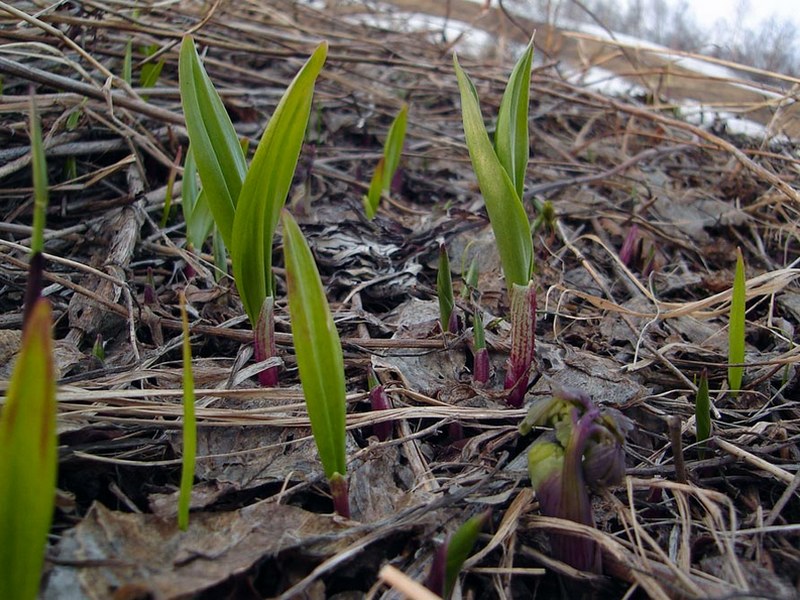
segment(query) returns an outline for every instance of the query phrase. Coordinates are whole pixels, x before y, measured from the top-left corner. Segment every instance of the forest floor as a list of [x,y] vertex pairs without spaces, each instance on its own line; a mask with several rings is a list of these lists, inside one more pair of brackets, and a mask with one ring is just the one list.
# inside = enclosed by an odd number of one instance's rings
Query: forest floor
[[[42,118],[50,181],[45,292],[53,306],[58,370],[59,494],[42,587],[42,598],[400,598],[377,574],[386,563],[423,582],[438,544],[470,517],[491,507],[492,516],[463,570],[456,593],[471,598],[795,598],[800,590],[800,451],[800,351],[797,342],[800,325],[800,155],[792,83],[777,75],[758,93],[740,83],[682,69],[670,60],[565,32],[539,30],[530,104],[531,152],[524,202],[532,222],[542,201],[552,201],[557,219],[534,235],[538,300],[536,361],[525,404],[547,398],[558,388],[575,388],[630,418],[624,483],[592,496],[596,528],[542,516],[527,473],[527,451],[537,434],[522,437],[517,429],[527,410],[508,408],[502,386],[509,344],[508,303],[495,242],[465,145],[451,41],[435,33],[384,26],[410,20],[387,6],[344,1],[327,10],[287,0],[183,1],[172,3],[61,3],[45,9],[37,2],[0,3],[0,385],[5,389],[19,340],[33,209],[27,111],[32,93]],[[231,277],[218,277],[209,246],[189,252],[180,201],[187,139],[178,90],[178,47],[185,33],[192,33],[238,132],[255,146],[284,89],[318,42],[327,39],[331,50],[317,84],[306,144],[288,202],[314,253],[344,348],[347,387],[348,461],[352,520],[336,518],[310,432],[290,334],[280,239],[276,239],[277,339],[282,364],[279,387],[261,389],[252,375],[251,331]],[[534,25],[470,3],[402,1],[394,5],[435,14],[444,8],[494,36],[493,52],[476,55],[460,49],[460,61],[475,83],[484,116],[491,125],[519,43],[525,44]],[[471,330],[444,335],[438,325],[437,264],[440,242],[449,250],[457,297],[464,267],[475,258],[493,373],[488,386],[472,384]],[[180,291],[189,301],[199,435],[190,527],[182,533],[175,522],[182,441]],[[390,124],[404,101],[410,105],[407,137],[397,184],[372,222],[364,217],[362,200]],[[737,246],[746,261],[747,340],[744,390],[733,395],[727,387],[728,318]],[[551,556],[548,533],[566,531],[593,539],[602,554],[602,573],[580,571]],[[734,134],[723,119],[706,128],[680,119],[683,99],[707,103],[766,125],[760,138]],[[565,70],[605,68],[649,90],[639,98],[603,95],[562,76]],[[703,454],[695,439],[697,380],[705,369],[711,388],[713,436]],[[136,87],[145,49],[154,44],[166,64],[154,88]],[[367,371],[372,367],[386,388],[393,408],[379,415],[368,407]],[[133,87],[119,79],[128,41],[133,40]],[[381,443],[372,434],[373,424],[391,417],[394,437]],[[640,250],[624,262],[619,252],[629,236]],[[103,362],[91,356],[97,339],[106,347]],[[468,301],[457,302],[466,326]],[[168,190],[173,202],[162,227]]]

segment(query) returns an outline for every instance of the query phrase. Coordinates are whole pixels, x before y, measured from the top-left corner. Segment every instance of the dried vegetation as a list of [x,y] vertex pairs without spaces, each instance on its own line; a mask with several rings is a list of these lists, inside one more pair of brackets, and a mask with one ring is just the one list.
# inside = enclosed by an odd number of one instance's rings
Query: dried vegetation
[[[796,597],[798,581],[798,395],[800,157],[793,143],[733,136],[684,123],[665,104],[602,96],[564,81],[552,62],[534,68],[531,113],[532,152],[524,201],[551,199],[559,219],[535,238],[539,292],[537,373],[527,400],[546,397],[554,385],[573,386],[620,410],[637,424],[627,447],[628,476],[623,486],[594,498],[598,529],[540,516],[526,475],[527,440],[516,432],[524,411],[505,408],[500,388],[510,329],[504,321],[485,319],[495,375],[486,389],[469,384],[467,340],[439,333],[434,289],[439,241],[446,240],[455,272],[477,254],[483,307],[498,317],[507,313],[498,259],[464,144],[450,45],[426,33],[397,33],[353,18],[378,14],[357,1],[322,11],[289,1],[139,3],[138,14],[128,2],[0,3],[0,213],[0,350],[5,370],[18,340],[32,201],[26,110],[33,92],[43,119],[52,188],[46,236],[48,294],[54,306],[59,370],[60,494],[45,582],[45,598],[312,597],[398,597],[376,579],[386,561],[422,582],[439,538],[489,506],[494,520],[466,567],[461,589],[475,597],[617,597]],[[241,134],[256,139],[290,79],[318,40],[328,39],[331,53],[319,80],[308,139],[290,201],[316,256],[345,349],[353,523],[334,519],[296,378],[281,265],[276,265],[278,345],[284,365],[281,388],[258,389],[247,366],[250,333],[231,279],[215,280],[211,255],[188,253],[179,209],[159,228],[169,179],[187,142],[177,88],[177,46],[188,31],[206,51],[204,62]],[[183,289],[190,304],[199,432],[192,521],[186,533],[175,526],[181,422],[179,292]],[[389,125],[404,101],[410,104],[407,140],[398,185],[372,222],[363,218],[362,199]],[[735,397],[725,392],[727,316],[737,245],[748,265],[746,390]],[[583,574],[549,557],[545,532],[572,531],[593,538],[602,549],[604,575]],[[506,55],[465,58],[486,111],[495,111],[513,59]],[[693,443],[696,378],[709,369],[714,443],[701,460]],[[155,88],[142,89],[119,80],[126,46],[132,38],[134,83],[147,45],[156,44],[166,66]],[[394,408],[370,413],[366,387],[370,365],[384,384]],[[618,253],[634,224],[641,240],[639,258],[623,265]],[[395,439],[379,443],[369,435],[376,421],[394,420]],[[88,357],[98,335],[107,346],[104,364]],[[515,25],[505,22],[500,40],[513,40]],[[144,301],[147,285],[154,286],[155,302]],[[709,90],[718,82],[700,77],[698,85]],[[180,175],[171,196],[180,197]]]

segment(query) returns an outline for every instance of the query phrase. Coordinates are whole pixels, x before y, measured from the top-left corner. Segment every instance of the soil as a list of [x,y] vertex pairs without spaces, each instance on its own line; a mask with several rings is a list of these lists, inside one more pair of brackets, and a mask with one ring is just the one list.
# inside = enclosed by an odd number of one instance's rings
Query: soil
[[[531,150],[523,202],[532,224],[549,201],[556,217],[535,230],[536,356],[523,408],[509,408],[503,380],[511,345],[507,292],[492,231],[465,144],[451,42],[436,33],[405,30],[409,10],[455,15],[495,36],[491,52],[475,55],[460,47],[459,60],[474,82],[491,133],[517,42],[526,43],[534,24],[473,3],[395,1],[393,7],[341,1],[323,9],[283,0],[148,5],[135,12],[124,6],[67,1],[45,10],[32,1],[0,6],[0,276],[0,384],[6,390],[20,338],[33,207],[28,111],[32,95],[42,119],[50,184],[44,293],[53,306],[58,392],[58,492],[40,597],[51,598],[423,598],[380,579],[387,564],[415,583],[427,582],[437,548],[469,518],[492,511],[457,580],[454,598],[617,598],[798,597],[798,471],[800,278],[800,152],[792,136],[800,135],[790,93],[774,97],[683,69],[664,58],[539,25],[529,118]],[[228,267],[216,268],[211,241],[189,249],[181,203],[187,142],[178,88],[178,48],[190,31],[238,132],[254,148],[281,95],[320,39],[330,44],[288,205],[312,248],[341,339],[346,366],[350,520],[336,515],[317,454],[298,377],[287,307],[282,239],[275,240],[276,338],[281,364],[278,387],[260,388],[252,366],[252,333]],[[528,476],[527,450],[547,432],[519,433],[526,410],[562,389],[579,390],[604,410],[616,409],[632,423],[624,448],[626,477],[617,485],[591,492],[593,526],[547,516]],[[181,532],[175,523],[182,448],[181,291],[188,302],[198,425],[198,450],[189,529]],[[405,101],[411,107],[401,167],[374,220],[365,219],[362,201],[393,118]],[[742,391],[728,389],[728,324],[737,247],[746,263],[746,364]],[[706,129],[682,121],[672,103],[686,97],[724,106],[770,126],[773,138],[732,135],[722,121]],[[605,96],[564,80],[564,65],[609,68],[652,90],[641,98]],[[461,330],[442,333],[436,291],[440,243],[448,249]],[[598,569],[577,568],[557,552],[559,533],[592,539],[602,561]],[[492,372],[487,384],[474,383],[472,314],[477,305],[483,316]],[[697,442],[695,404],[700,374],[708,373],[713,435],[704,445]],[[141,88],[136,80],[149,45],[165,63],[155,87]],[[390,412],[371,411],[367,375],[372,368],[389,396]],[[131,39],[133,88],[118,78]],[[465,272],[473,260],[479,271],[476,288],[464,290]],[[374,425],[390,421],[392,437],[379,442]],[[774,74],[771,93],[788,83]]]

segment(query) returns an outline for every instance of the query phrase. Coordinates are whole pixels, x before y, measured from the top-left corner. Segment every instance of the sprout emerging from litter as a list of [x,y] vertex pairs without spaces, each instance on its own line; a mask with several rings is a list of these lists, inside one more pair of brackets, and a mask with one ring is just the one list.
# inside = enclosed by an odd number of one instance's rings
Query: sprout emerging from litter
[[536,300],[535,285],[532,280],[525,287],[513,283],[511,295],[511,318],[512,328],[511,337],[512,343],[511,352],[507,362],[507,369],[504,385],[505,390],[510,390],[507,400],[508,405],[516,408],[522,406],[529,381],[529,375],[535,352]]
[[[391,407],[388,396],[383,385],[379,381],[371,368],[368,374],[369,392],[369,398],[372,410],[375,411],[387,410]],[[391,438],[393,429],[394,421],[382,421],[373,424],[373,432],[379,441],[385,441]]]
[[[523,436],[534,426],[550,425],[554,428],[533,445],[528,456],[530,477],[543,515],[561,518],[587,525],[595,525],[588,488],[598,489],[617,484],[622,480],[625,471],[624,450],[625,436],[632,426],[631,422],[616,410],[597,407],[585,393],[573,390],[557,390],[552,398],[535,404],[519,427]],[[601,569],[599,549],[594,541],[572,535],[559,533],[549,535],[554,557],[580,570],[599,573]]]

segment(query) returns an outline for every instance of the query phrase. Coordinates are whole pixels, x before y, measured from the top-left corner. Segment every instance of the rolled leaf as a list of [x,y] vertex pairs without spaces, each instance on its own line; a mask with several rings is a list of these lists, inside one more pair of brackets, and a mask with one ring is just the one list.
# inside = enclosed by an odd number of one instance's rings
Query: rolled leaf
[[57,461],[56,442],[56,392],[52,350],[50,304],[41,298],[34,305],[24,329],[22,344],[9,385],[5,403],[0,414],[0,598],[31,600],[37,597],[48,534],[51,525],[55,503]]
[[516,64],[510,76],[500,104],[494,142],[494,146],[498,159],[510,177],[519,198],[522,198],[525,177],[529,156],[529,133],[528,124],[530,79],[533,54],[533,38],[528,45]]
[[498,158],[484,125],[476,90],[454,55],[454,63],[460,90],[463,126],[471,160],[495,235],[508,291],[515,284],[525,286],[532,275],[533,261],[533,246],[529,220],[513,181]]
[[404,103],[401,109],[393,121],[385,143],[383,156],[380,160],[373,175],[368,194],[365,198],[365,210],[368,218],[373,219],[376,213],[382,193],[389,192],[391,184],[400,162],[406,131],[408,106]]
[[313,434],[326,476],[329,480],[336,474],[344,475],[346,471],[345,440],[346,395],[342,349],[339,336],[334,323],[316,265],[310,250],[300,229],[288,211],[283,211],[283,231],[289,311],[299,373]]
[[447,544],[445,577],[444,598],[449,598],[455,586],[456,581],[464,563],[470,555],[479,535],[491,516],[491,509],[469,519],[454,532]]
[[290,188],[303,142],[312,104],[315,81],[327,57],[327,43],[323,42],[316,49],[284,93],[262,136],[239,195],[234,221],[232,242],[225,241],[231,251],[234,275],[243,304],[252,324],[256,323],[264,298],[272,295],[272,248],[275,229]]
[[453,290],[449,259],[446,248],[444,244],[440,244],[437,280],[437,293],[440,312],[440,324],[443,332],[449,331],[455,333],[450,328],[450,323],[455,304]]
[[187,151],[184,166],[184,172],[181,192],[182,196],[182,207],[186,228],[187,240],[192,247],[200,251],[214,224],[214,218],[209,208],[206,194],[197,186],[197,169],[191,145]]
[[184,531],[188,528],[192,486],[194,481],[195,464],[197,444],[197,432],[195,412],[195,397],[189,329],[185,295],[180,293],[180,304],[183,334],[182,350],[183,360],[183,443],[181,477],[178,507],[178,527]]
[[227,111],[201,63],[192,37],[187,35],[182,42],[179,60],[179,83],[187,130],[201,180],[211,213],[227,247],[231,248],[235,208],[247,169],[244,153]]
[[744,369],[742,365],[745,361],[745,328],[746,306],[746,292],[745,269],[741,249],[737,247],[737,254],[736,265],[730,310],[729,325],[728,380],[731,391],[736,394],[741,388]]

